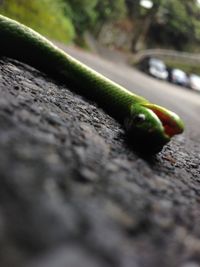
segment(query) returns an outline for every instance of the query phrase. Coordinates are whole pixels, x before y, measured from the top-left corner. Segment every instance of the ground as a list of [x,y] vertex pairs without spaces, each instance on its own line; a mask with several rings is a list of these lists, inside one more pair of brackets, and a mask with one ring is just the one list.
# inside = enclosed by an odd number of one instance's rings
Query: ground
[[158,267],[196,267],[200,266],[200,145],[185,134],[178,136],[165,146],[162,152],[152,157],[138,154],[126,144],[123,128],[94,103],[75,93],[60,82],[53,80],[36,70],[13,60],[2,58],[0,62],[0,202],[0,267],[7,267],[55,267]]

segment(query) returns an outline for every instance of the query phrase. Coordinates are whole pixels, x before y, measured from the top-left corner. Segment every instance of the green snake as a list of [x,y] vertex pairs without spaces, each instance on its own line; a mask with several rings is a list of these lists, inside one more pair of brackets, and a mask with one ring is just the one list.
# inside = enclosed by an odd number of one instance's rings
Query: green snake
[[178,115],[167,109],[152,103],[146,99],[131,92],[100,74],[69,55],[57,47],[44,37],[30,28],[16,21],[1,15],[0,16],[0,56],[6,56],[26,63],[50,75],[58,77],[63,80],[68,81],[74,87],[78,87],[81,94],[95,101],[120,122],[123,123],[127,133],[128,140],[142,150],[157,152],[161,150],[164,145],[169,142],[174,135],[182,133],[184,129],[184,124]]

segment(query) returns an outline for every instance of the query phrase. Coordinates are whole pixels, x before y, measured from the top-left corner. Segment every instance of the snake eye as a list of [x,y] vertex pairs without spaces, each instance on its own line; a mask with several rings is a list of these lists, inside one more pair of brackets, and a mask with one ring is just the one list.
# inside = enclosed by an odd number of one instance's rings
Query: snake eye
[[146,121],[146,117],[145,114],[141,113],[138,114],[133,117],[129,117],[124,120],[124,125],[127,130],[132,129],[132,127],[139,125]]
[[135,123],[141,123],[145,121],[146,120],[146,116],[144,114],[140,113],[141,114],[136,115],[133,120],[134,120]]

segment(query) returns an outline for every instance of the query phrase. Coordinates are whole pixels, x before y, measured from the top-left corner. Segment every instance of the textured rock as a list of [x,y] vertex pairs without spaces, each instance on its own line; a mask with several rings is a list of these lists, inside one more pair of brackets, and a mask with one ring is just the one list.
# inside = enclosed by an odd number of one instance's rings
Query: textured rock
[[92,267],[100,266],[111,267],[156,267],[199,266],[200,260],[200,145],[188,139],[184,135],[176,137],[162,152],[153,158],[145,158],[138,155],[126,145],[122,127],[93,103],[70,91],[62,84],[52,80],[34,69],[17,62],[1,58],[0,63],[0,227],[0,267],[26,266],[35,267],[47,266]]

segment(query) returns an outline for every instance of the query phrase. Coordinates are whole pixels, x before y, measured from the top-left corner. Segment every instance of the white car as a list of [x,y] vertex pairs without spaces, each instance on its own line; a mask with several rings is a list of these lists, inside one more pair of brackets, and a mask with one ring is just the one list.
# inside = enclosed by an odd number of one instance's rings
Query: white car
[[140,61],[138,65],[139,69],[152,76],[159,79],[163,80],[167,80],[168,76],[168,72],[165,64],[162,60],[155,58],[154,58],[147,56]]
[[173,69],[171,72],[171,81],[176,84],[183,86],[188,86],[188,82],[189,83],[187,74],[183,71],[179,69]]
[[151,60],[150,58],[149,65],[149,73],[153,76],[157,78],[162,80],[166,80],[168,77],[168,70],[167,72],[166,67],[164,63],[164,62],[160,61],[162,60],[152,58]]
[[195,74],[191,74],[189,77],[189,86],[190,88],[195,90],[200,91],[200,76],[199,76]]

